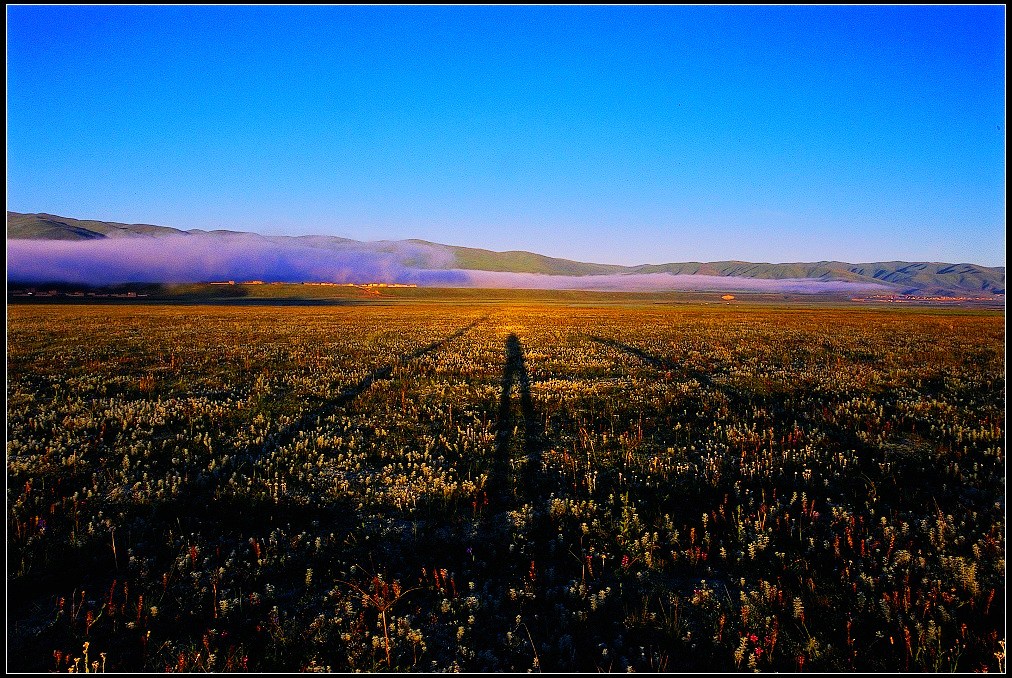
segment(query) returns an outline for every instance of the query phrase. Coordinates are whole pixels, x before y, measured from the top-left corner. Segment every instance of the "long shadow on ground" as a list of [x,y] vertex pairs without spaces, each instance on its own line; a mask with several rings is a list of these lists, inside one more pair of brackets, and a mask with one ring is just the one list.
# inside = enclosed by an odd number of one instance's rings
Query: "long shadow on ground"
[[[528,590],[533,596],[524,606],[522,618],[534,657],[544,656],[544,648],[551,643],[557,629],[551,628],[551,611],[546,601],[545,589],[550,583],[545,569],[554,569],[548,547],[554,535],[549,508],[549,488],[562,486],[560,480],[544,467],[543,457],[547,442],[531,397],[530,378],[526,366],[522,344],[516,335],[510,334],[505,343],[506,359],[502,377],[493,457],[486,486],[489,503],[479,527],[487,547],[481,555],[484,566],[478,575],[496,600],[505,601],[511,599],[507,591],[515,587]],[[499,636],[512,624],[503,622],[497,613],[490,613],[478,623],[487,629],[478,645],[485,648],[478,656],[494,657],[503,655],[505,641]],[[528,518],[522,527],[515,527],[508,516],[509,512],[522,509],[525,505],[529,508]],[[501,670],[503,665],[492,662],[487,665],[480,662],[471,668],[479,670]],[[519,429],[517,415],[523,418],[523,437],[521,445],[514,439]],[[511,399],[515,385],[519,393],[519,412]]]
[[[530,393],[530,380],[525,363],[521,343],[516,335],[512,334],[506,339],[506,360],[501,385],[494,456],[489,481],[489,500],[493,511],[501,510],[514,502],[522,503],[524,499],[533,500],[539,498],[543,478],[540,472],[544,442],[537,425],[537,420]],[[511,394],[515,382],[518,386],[520,397],[520,411],[524,421],[524,435],[523,446],[526,456],[523,472],[515,481],[511,483],[511,446],[516,424],[511,405]]]

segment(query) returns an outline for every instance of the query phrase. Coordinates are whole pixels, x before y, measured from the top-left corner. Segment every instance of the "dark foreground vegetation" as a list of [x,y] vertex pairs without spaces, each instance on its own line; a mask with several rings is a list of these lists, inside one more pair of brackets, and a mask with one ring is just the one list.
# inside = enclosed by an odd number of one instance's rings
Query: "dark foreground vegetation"
[[933,671],[1004,670],[1005,602],[1004,318],[1001,313],[711,306],[654,309],[416,303],[393,306],[272,307],[8,305],[7,468],[8,670],[190,671],[404,670]]

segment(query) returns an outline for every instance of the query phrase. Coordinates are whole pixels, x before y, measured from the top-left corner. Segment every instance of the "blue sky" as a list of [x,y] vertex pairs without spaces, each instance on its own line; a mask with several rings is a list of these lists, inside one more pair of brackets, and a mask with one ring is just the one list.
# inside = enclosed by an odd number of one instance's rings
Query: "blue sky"
[[1005,7],[328,7],[16,6],[7,8],[8,210],[189,228],[226,228],[272,234],[324,233],[365,240],[412,238],[499,250],[524,249],[579,260],[626,264],[697,260],[804,261],[925,260],[1005,265]]

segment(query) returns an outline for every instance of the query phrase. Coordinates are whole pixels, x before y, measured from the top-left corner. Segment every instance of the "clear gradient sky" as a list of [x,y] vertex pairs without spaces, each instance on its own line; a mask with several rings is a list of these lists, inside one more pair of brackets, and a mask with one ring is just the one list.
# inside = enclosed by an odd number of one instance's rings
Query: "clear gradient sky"
[[226,228],[272,234],[330,234],[364,240],[413,238],[499,250],[522,249],[578,260],[625,264],[734,259],[768,262],[918,260],[1005,265],[1005,7],[947,7],[460,7],[8,6],[7,11],[7,209],[187,228]]

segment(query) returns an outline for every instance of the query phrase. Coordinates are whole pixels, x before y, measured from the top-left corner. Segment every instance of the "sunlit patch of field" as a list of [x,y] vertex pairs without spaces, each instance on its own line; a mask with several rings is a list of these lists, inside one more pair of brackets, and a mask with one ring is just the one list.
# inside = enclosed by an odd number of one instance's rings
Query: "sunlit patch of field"
[[449,303],[384,306],[280,307],[8,306],[8,657],[14,670],[494,670],[927,671],[1001,669],[1005,608],[1004,317],[999,313],[725,306],[669,308]]

